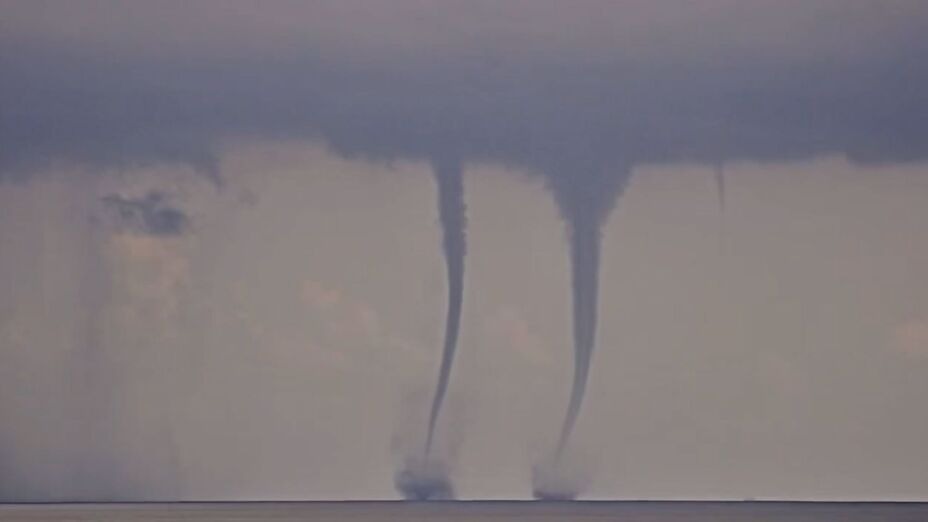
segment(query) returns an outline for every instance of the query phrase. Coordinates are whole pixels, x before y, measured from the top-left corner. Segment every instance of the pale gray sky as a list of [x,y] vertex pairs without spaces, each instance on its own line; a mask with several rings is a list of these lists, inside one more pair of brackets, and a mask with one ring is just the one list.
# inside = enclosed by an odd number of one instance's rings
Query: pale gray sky
[[[183,239],[114,234],[87,253],[79,203],[57,205],[87,193],[87,178],[68,171],[29,184],[0,187],[5,216],[2,225],[4,300],[4,380],[5,459],[40,491],[69,490],[66,427],[67,391],[58,368],[73,349],[80,289],[74,267],[89,255],[104,267],[109,287],[101,313],[110,371],[116,372],[114,415],[122,472],[141,475],[141,491],[173,493],[178,474],[184,498],[392,498],[392,441],[418,406],[434,380],[443,315],[443,274],[430,175],[423,164],[378,165],[339,159],[310,143],[244,145],[223,158],[229,188],[217,194],[204,182],[180,182],[184,202],[195,206],[196,229]],[[865,169],[836,157],[789,164],[736,163],[728,167],[729,205],[723,218],[718,215],[711,168],[685,165],[641,168],[605,229],[600,334],[588,399],[578,430],[581,451],[597,464],[589,497],[649,497],[923,498],[928,480],[924,445],[928,424],[920,413],[928,384],[928,247],[919,237],[926,215],[926,164]],[[462,341],[445,428],[460,439],[456,475],[461,496],[525,497],[531,462],[553,442],[570,379],[568,269],[560,218],[543,186],[521,173],[488,165],[467,171],[470,249]],[[169,186],[185,174],[158,169],[97,180],[107,191]]]

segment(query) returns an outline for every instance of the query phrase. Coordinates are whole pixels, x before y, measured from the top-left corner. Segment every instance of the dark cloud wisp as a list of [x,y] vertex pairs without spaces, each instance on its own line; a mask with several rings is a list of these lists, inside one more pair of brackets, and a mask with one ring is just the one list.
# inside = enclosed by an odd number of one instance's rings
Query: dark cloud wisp
[[188,228],[190,220],[186,213],[179,209],[170,205],[165,194],[157,191],[150,191],[143,197],[135,198],[112,194],[103,197],[101,201],[109,211],[117,227],[123,230],[155,236],[174,236],[183,234]]

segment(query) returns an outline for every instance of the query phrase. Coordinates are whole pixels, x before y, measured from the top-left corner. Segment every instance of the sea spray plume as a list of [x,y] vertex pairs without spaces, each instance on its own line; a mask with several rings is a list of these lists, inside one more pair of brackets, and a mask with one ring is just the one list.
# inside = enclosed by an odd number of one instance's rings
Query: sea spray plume
[[438,190],[439,216],[443,234],[443,246],[446,264],[448,287],[448,302],[443,350],[439,376],[431,407],[424,455],[427,460],[432,446],[436,425],[446,393],[453,363],[459,332],[463,294],[464,260],[466,245],[465,229],[466,225],[466,211],[463,194],[462,168],[459,161],[452,159],[433,160],[432,168],[436,179]]
[[575,454],[569,459],[550,458],[533,466],[533,475],[532,494],[537,500],[554,501],[573,500],[588,487],[591,481],[590,463],[583,459],[577,459]]
[[395,428],[391,443],[391,448],[396,459],[397,468],[394,474],[394,486],[403,498],[409,500],[446,500],[454,498],[454,491],[451,479],[460,451],[466,424],[461,418],[461,410],[452,404],[445,404],[443,408],[443,436],[435,438],[431,452],[427,457],[423,452],[423,444],[427,433],[420,428],[425,424],[429,412],[427,406],[432,398],[433,390],[429,389],[409,395],[400,404],[400,418]]
[[394,478],[396,487],[406,500],[454,500],[454,489],[449,477],[450,473],[445,463],[439,460],[413,456],[405,461],[402,469],[397,472]]

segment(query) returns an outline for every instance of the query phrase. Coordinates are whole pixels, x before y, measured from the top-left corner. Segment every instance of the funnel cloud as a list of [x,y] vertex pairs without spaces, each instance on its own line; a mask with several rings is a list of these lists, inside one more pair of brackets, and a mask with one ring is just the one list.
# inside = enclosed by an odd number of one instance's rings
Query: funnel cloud
[[569,249],[572,316],[573,376],[566,410],[553,455],[533,467],[533,494],[536,498],[550,500],[570,500],[579,495],[586,483],[568,475],[565,453],[580,413],[587,387],[594,349],[596,345],[602,229],[631,175],[631,167],[618,164],[592,164],[587,160],[568,164],[569,171],[549,171],[549,185],[565,224]]
[[466,209],[463,190],[462,167],[458,160],[445,159],[433,161],[432,166],[437,187],[439,220],[442,231],[442,243],[446,267],[448,294],[444,338],[439,373],[429,412],[425,443],[421,454],[413,454],[406,457],[394,480],[396,487],[405,498],[417,500],[437,500],[454,498],[454,492],[448,468],[442,459],[433,455],[433,447],[436,429],[448,388],[459,335],[464,286],[464,260],[466,249]]
[[430,412],[425,450],[425,459],[430,455],[436,425],[447,390],[458,340],[464,287],[464,260],[466,248],[466,210],[463,191],[462,168],[459,162],[452,160],[434,163],[433,168],[438,188],[439,214],[443,238],[443,249],[446,261],[448,296],[448,301],[444,340],[439,375]]

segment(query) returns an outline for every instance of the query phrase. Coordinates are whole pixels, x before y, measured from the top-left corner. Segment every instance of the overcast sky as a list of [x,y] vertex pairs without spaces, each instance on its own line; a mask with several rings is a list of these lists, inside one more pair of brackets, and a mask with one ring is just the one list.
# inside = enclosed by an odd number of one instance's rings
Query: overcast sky
[[570,277],[563,199],[626,183],[606,196],[599,295],[599,328],[587,395],[569,457],[591,479],[583,498],[928,499],[928,422],[923,405],[928,393],[928,128],[927,3],[916,0],[494,1],[170,1],[156,2],[0,0],[0,489],[0,499],[397,499],[392,476],[406,452],[420,444],[441,353],[447,290],[431,162],[450,157],[463,164],[468,239],[461,341],[438,440],[462,498],[529,498],[532,468],[556,442],[573,376]]

